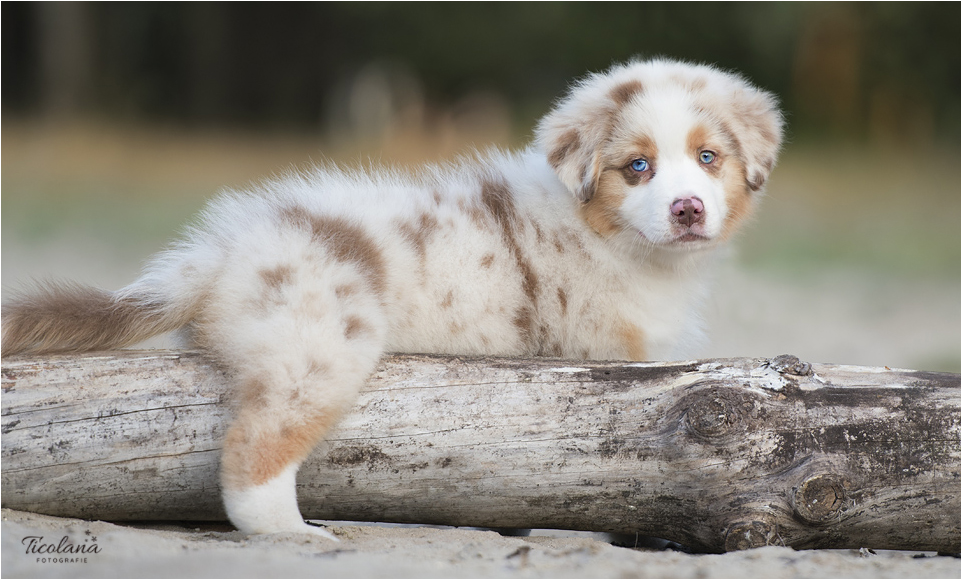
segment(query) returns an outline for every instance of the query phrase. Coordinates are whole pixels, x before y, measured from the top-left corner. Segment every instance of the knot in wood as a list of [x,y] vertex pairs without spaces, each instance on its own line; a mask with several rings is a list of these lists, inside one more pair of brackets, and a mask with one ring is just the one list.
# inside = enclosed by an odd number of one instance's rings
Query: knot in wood
[[845,493],[843,485],[835,475],[829,474],[819,474],[806,479],[794,490],[793,501],[794,511],[798,518],[807,523],[815,525],[827,523],[838,517],[845,505]]
[[812,374],[811,366],[809,363],[802,361],[797,357],[793,355],[784,354],[771,359],[768,364],[772,368],[778,372],[784,374],[789,374],[797,376],[808,376]]
[[774,536],[773,530],[770,524],[764,521],[756,520],[752,521],[745,521],[734,524],[727,530],[725,538],[725,551],[733,551],[744,550],[769,545],[771,540]]
[[707,439],[718,439],[730,433],[739,421],[739,414],[737,409],[738,401],[732,394],[725,391],[712,389],[697,397],[692,401],[686,413],[686,419],[688,427],[694,434]]

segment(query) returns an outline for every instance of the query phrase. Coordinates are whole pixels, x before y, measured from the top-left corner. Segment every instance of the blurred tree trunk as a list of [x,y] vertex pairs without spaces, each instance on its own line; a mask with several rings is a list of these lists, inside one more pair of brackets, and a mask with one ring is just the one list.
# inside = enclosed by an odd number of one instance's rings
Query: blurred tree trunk
[[188,112],[194,121],[211,120],[221,120],[231,105],[231,80],[233,60],[231,50],[229,19],[230,5],[219,3],[196,2],[184,5],[186,16],[184,20],[186,28],[185,38],[189,46],[189,57],[186,61],[188,85],[184,88],[188,93]]
[[74,116],[83,111],[89,103],[92,84],[93,56],[91,27],[87,4],[78,2],[39,2],[37,13],[40,74],[40,96],[42,112],[50,117],[65,117]]

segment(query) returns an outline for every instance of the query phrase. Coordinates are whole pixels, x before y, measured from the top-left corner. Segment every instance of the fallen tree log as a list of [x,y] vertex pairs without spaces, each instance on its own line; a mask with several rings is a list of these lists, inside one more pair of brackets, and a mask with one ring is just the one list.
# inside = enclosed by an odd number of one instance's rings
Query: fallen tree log
[[[478,359],[426,356],[391,356],[383,360],[352,412],[304,465],[297,479],[302,514],[309,518],[496,527],[576,529],[657,536],[703,551],[723,551],[773,544],[803,547],[960,550],[960,377],[955,374],[802,363],[795,358],[707,360],[672,363],[576,362],[540,359]],[[216,366],[197,352],[121,351],[96,355],[5,359],[2,370],[2,507],[55,515],[108,520],[222,520],[218,481],[219,446],[230,414],[228,382]]]

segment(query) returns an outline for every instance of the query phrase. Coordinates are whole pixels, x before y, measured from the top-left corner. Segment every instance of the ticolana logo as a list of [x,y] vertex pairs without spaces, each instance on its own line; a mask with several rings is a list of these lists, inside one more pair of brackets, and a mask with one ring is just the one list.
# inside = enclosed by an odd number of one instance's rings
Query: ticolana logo
[[88,530],[84,532],[85,537],[82,542],[77,542],[65,535],[57,539],[48,538],[44,536],[26,536],[21,541],[27,555],[37,555],[37,563],[82,564],[87,563],[87,555],[100,553],[101,549],[98,545],[96,537]]

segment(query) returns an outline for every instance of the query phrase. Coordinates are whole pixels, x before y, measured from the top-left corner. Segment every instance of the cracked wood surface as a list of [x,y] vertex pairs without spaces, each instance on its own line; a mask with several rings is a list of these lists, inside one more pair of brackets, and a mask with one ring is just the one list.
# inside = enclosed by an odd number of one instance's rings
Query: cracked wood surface
[[[698,550],[721,551],[775,544],[804,548],[879,548],[960,551],[960,380],[958,374],[802,363],[793,357],[640,363],[399,355],[385,357],[349,415],[305,463],[297,477],[301,509],[306,518],[520,528],[559,528],[649,535],[669,539]],[[220,445],[231,411],[227,377],[199,352],[118,351],[98,354],[4,359],[2,371],[2,507],[55,515],[107,520],[223,520],[217,475]]]

